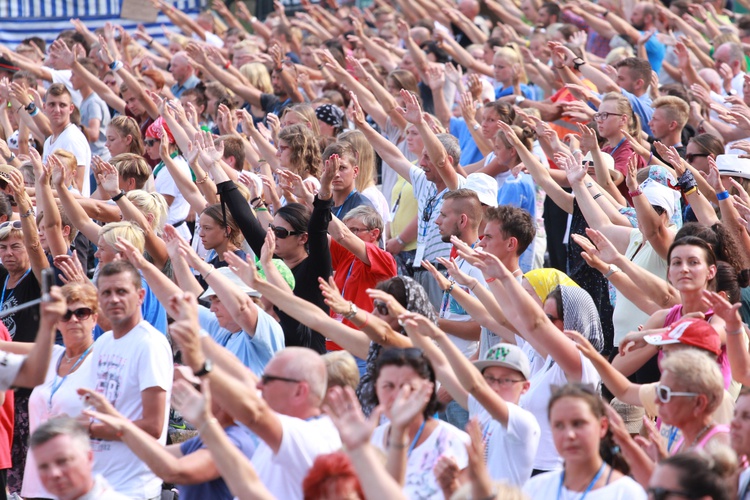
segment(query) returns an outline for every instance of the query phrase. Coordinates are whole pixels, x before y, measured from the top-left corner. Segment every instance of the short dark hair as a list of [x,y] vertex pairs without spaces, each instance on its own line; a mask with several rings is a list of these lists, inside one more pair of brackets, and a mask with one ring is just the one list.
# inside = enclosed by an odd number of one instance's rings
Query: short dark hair
[[550,16],[554,16],[553,15],[558,17],[558,20],[561,13],[561,9],[559,5],[557,3],[553,2],[547,2],[542,5],[540,9],[544,9],[547,10],[547,11]]
[[652,69],[650,62],[648,60],[635,57],[628,57],[617,63],[615,67],[618,69],[622,67],[629,68],[634,74],[635,72],[636,79],[642,79],[646,85],[650,82]]
[[141,276],[137,268],[127,260],[118,260],[105,264],[101,269],[97,277],[97,287],[101,278],[113,276],[123,273],[129,273],[136,290],[140,290],[142,286]]
[[75,442],[79,443],[82,449],[86,450],[90,449],[90,443],[88,433],[85,426],[75,419],[68,417],[57,417],[46,421],[39,426],[31,435],[29,439],[29,447],[33,449],[59,436],[65,435],[70,437]]
[[[382,350],[379,356],[375,362],[372,379],[376,385],[382,369],[387,366],[410,367],[423,379],[435,384],[436,378],[433,368],[421,349],[413,348],[388,348]],[[436,386],[433,386],[433,391],[423,413],[426,418],[432,415],[439,410],[440,404],[437,398]],[[380,403],[377,396],[377,391],[373,389],[370,403],[376,406]]]
[[517,255],[521,255],[532,243],[536,234],[536,229],[533,218],[529,212],[520,208],[509,205],[499,205],[501,206],[488,208],[486,212],[486,217],[487,221],[495,221],[499,223],[502,234],[507,238],[512,237],[516,238],[518,242]]
[[214,140],[214,144],[217,145],[222,142],[224,143],[224,151],[223,158],[226,159],[231,157],[235,159],[235,163],[234,170],[241,171],[244,169],[245,155],[243,140],[238,137],[227,135],[218,137]]

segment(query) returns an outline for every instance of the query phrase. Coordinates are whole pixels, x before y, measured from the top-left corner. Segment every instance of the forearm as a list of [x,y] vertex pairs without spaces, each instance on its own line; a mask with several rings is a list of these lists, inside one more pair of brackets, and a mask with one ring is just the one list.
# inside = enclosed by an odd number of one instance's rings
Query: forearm
[[32,389],[44,382],[45,376],[51,355],[55,337],[56,327],[55,323],[47,321],[42,315],[36,337],[36,340],[27,357],[24,361],[20,369],[13,382],[13,386]]
[[444,331],[464,340],[478,341],[481,333],[481,328],[478,322],[474,321],[455,321],[443,319],[438,319],[438,326]]
[[425,150],[426,150],[430,160],[437,169],[438,173],[442,180],[450,190],[454,190],[458,188],[458,175],[451,164],[449,164],[447,152],[437,136],[423,119],[419,124],[415,125],[423,141]]
[[579,69],[582,75],[594,83],[600,93],[613,92],[620,92],[620,87],[608,76],[592,64],[583,64]]
[[449,127],[451,112],[446,101],[442,85],[440,87],[432,90],[433,94],[433,99],[435,110],[435,114],[440,122],[445,127]]
[[407,447],[409,446],[408,435],[404,430],[398,430],[391,426],[391,431],[386,444],[386,469],[397,484],[403,487],[405,480],[407,461]]
[[460,288],[454,288],[452,296],[466,312],[466,313],[482,326],[502,337],[505,342],[515,344],[515,328],[510,323],[492,294],[485,287],[480,285],[478,281],[470,287],[477,297],[475,297]]
[[365,444],[353,450],[348,450],[348,453],[358,475],[361,486],[367,498],[386,498],[394,500],[404,500],[406,499],[401,486],[389,473],[384,467],[381,459],[369,443]]

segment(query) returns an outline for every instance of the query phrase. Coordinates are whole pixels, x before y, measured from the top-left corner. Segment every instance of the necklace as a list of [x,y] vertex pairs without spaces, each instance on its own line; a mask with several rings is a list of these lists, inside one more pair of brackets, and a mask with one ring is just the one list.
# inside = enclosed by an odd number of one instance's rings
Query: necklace
[[[75,355],[71,357],[68,357],[66,353],[67,352],[66,350],[63,354],[64,359],[66,362],[70,362],[75,360],[82,356],[79,355]],[[88,352],[93,343],[89,344],[84,352],[84,354]]]
[[697,435],[688,448],[688,449],[692,449],[698,442],[701,437],[709,430],[715,425],[712,423],[710,423],[704,427]]

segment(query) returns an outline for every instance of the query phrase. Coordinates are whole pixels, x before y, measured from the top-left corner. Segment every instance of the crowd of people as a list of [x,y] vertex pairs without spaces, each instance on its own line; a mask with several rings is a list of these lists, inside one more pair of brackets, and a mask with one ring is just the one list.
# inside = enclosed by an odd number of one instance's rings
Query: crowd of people
[[131,33],[113,24],[93,31],[77,18],[49,45],[35,36],[0,51],[0,485],[13,498],[40,499],[532,499],[750,499],[750,351],[750,17],[746,1],[476,0],[378,0],[366,9],[330,0],[288,14],[281,2],[261,21],[239,1],[230,7],[218,0],[194,19],[163,0],[150,0],[172,23],[162,45],[142,27]]

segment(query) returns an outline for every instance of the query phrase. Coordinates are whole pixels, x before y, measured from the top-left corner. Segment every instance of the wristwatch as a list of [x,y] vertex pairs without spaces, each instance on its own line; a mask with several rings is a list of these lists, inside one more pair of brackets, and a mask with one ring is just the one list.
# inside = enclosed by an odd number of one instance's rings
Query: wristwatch
[[213,365],[212,361],[208,358],[206,358],[203,365],[200,370],[196,371],[193,373],[196,377],[200,377],[204,376],[208,374],[212,371],[213,367]]
[[621,269],[617,266],[611,263],[608,270],[604,275],[605,278],[608,279],[614,274],[621,271]]
[[350,321],[359,311],[358,307],[352,302],[349,303],[350,307],[350,311],[346,313],[342,316],[345,318]]
[[472,128],[475,131],[479,130],[481,127],[482,126],[478,123],[475,123]]
[[116,202],[120,199],[126,194],[124,190],[121,189],[119,193],[110,199],[113,201]]
[[578,71],[580,67],[586,64],[586,63],[582,58],[578,58],[573,60],[573,64],[574,70]]
[[36,105],[34,101],[30,101],[28,105],[24,106],[24,110],[28,112],[30,115],[36,109]]
[[519,95],[518,94],[515,98],[515,105],[519,105],[526,100],[525,96]]

